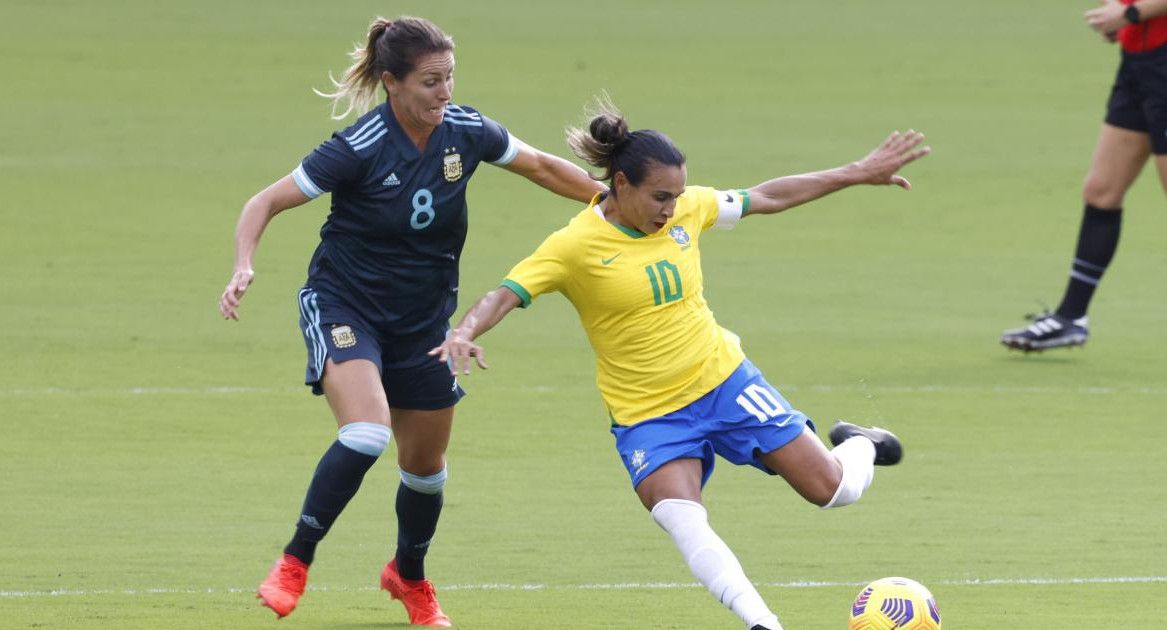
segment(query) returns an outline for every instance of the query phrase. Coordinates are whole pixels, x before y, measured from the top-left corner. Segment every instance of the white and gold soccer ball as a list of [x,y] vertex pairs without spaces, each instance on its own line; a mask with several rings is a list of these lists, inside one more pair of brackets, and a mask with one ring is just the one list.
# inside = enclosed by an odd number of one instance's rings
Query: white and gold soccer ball
[[927,588],[913,580],[901,577],[887,577],[875,581],[864,587],[852,604],[849,626],[851,630],[941,630],[940,612],[934,597]]

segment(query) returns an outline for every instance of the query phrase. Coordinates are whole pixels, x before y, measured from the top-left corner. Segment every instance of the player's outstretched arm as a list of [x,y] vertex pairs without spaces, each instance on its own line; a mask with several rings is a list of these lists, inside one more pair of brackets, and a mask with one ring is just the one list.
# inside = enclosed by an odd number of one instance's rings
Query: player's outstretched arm
[[777,178],[762,183],[748,189],[750,202],[748,215],[777,213],[854,185],[895,185],[910,190],[910,181],[896,173],[904,166],[928,154],[931,147],[923,146],[924,134],[909,129],[906,133],[894,132],[866,156],[858,161],[832,169]]
[[428,354],[450,365],[451,373],[456,375],[460,371],[465,374],[470,373],[470,359],[472,356],[481,369],[487,369],[484,350],[481,346],[473,343],[475,339],[495,326],[513,309],[521,304],[521,298],[508,288],[501,287],[486,294],[471,307],[441,345],[432,349]]
[[516,157],[502,168],[525,177],[534,183],[564,197],[587,203],[598,193],[606,189],[603,185],[591,178],[585,170],[563,158],[541,151],[514,138],[519,148]]
[[253,260],[261,236],[266,226],[275,215],[287,209],[304,204],[310,200],[300,189],[291,175],[286,175],[255,195],[244,205],[235,230],[235,259],[233,275],[218,301],[220,312],[225,319],[238,320],[237,309],[242,298],[254,279]]

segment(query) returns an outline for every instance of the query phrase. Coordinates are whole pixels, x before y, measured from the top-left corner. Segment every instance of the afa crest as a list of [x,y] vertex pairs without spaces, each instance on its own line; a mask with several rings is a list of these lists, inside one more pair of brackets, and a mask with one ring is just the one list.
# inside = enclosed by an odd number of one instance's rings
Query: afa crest
[[683,226],[676,225],[669,229],[669,236],[682,247],[682,250],[687,249],[690,244],[691,239]]
[[443,157],[443,173],[447,182],[455,182],[462,178],[463,172],[463,167],[460,155],[456,151],[456,147],[447,148]]
[[331,334],[334,345],[339,349],[349,348],[356,345],[356,338],[355,333],[350,326],[336,326],[331,329]]

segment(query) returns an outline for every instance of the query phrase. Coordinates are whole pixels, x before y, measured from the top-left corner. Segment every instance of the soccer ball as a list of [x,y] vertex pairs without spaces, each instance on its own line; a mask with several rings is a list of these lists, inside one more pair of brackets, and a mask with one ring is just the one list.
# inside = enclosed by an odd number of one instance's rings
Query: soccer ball
[[935,599],[928,589],[911,579],[900,577],[887,577],[870,583],[861,591],[852,604],[849,624],[850,630],[941,630],[940,612]]

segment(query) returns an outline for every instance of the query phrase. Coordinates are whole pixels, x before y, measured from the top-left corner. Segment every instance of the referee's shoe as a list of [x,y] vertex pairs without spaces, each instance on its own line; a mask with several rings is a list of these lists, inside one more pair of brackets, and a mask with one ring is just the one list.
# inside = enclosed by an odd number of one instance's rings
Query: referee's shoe
[[1076,319],[1072,319],[1046,311],[1038,314],[1025,316],[1033,323],[1023,328],[1004,331],[1000,339],[1001,343],[1007,347],[1025,352],[1041,351],[1053,348],[1079,346],[1085,344],[1088,338],[1088,318],[1084,316]]

